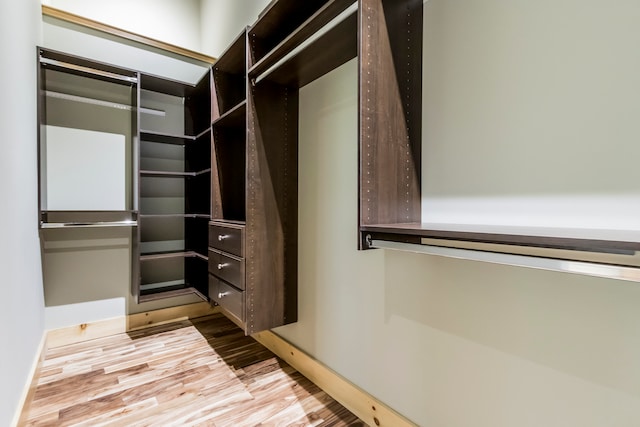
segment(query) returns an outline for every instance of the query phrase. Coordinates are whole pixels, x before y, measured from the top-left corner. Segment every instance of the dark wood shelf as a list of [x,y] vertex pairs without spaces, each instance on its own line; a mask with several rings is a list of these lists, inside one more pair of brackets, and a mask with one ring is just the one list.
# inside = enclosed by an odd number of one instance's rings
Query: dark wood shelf
[[237,220],[233,220],[217,218],[212,218],[211,221],[212,224],[226,225],[239,226],[246,226],[246,221]]
[[590,230],[561,228],[503,226],[409,223],[399,224],[376,224],[364,225],[360,227],[361,231],[381,240],[404,242],[420,243],[422,238],[427,238],[520,246],[620,254],[632,254],[636,251],[640,251],[640,243],[637,238],[622,230]]
[[140,256],[140,262],[174,258],[188,258],[197,258],[208,262],[208,256],[199,253],[195,251],[186,251],[182,252],[165,252],[144,254]]
[[189,284],[183,284],[184,287],[180,289],[153,292],[147,291],[142,292],[138,299],[139,303],[141,303],[176,297],[190,295],[195,295],[204,301],[208,301],[208,298],[194,287],[189,286]]
[[263,79],[272,82],[285,86],[300,88],[329,72],[357,56],[358,47],[357,42],[357,13],[353,13],[292,57],[288,58],[270,73],[257,76],[256,84],[260,84]]
[[179,178],[194,177],[196,172],[179,172],[159,171],[141,170],[139,174],[143,177],[164,177]]
[[249,79],[254,79],[275,64],[302,43],[347,9],[350,5],[354,4],[354,0],[330,0],[315,13],[267,54],[258,61],[249,69],[248,73]]
[[185,145],[198,140],[205,136],[210,132],[210,128],[208,128],[195,135],[187,135],[171,134],[146,130],[140,130],[140,137],[142,142],[152,142],[179,145]]
[[205,174],[211,173],[211,167],[203,170],[195,172],[181,172],[163,171],[159,171],[141,170],[140,175],[144,177],[158,177],[181,178],[186,178],[199,176]]
[[169,79],[145,73],[140,73],[140,89],[167,94],[180,97],[184,97],[189,95],[191,90],[193,90],[196,86],[190,83]]
[[158,218],[156,219],[167,218],[185,218],[190,219],[188,218],[194,219],[192,218],[201,219],[209,219],[212,217],[208,214],[143,214],[139,216],[142,219],[151,219]]
[[144,141],[169,144],[180,145],[184,145],[188,143],[196,140],[196,136],[188,135],[184,135],[170,134],[145,130],[140,130],[140,135],[141,141],[146,142]]
[[223,127],[239,127],[246,128],[246,107],[247,103],[245,99],[237,105],[222,115],[212,123],[213,126],[218,128]]
[[39,49],[40,63],[44,68],[60,71],[69,74],[77,75],[118,84],[125,84],[129,85],[138,81],[138,75],[136,71],[96,61],[67,54],[62,52],[46,49]]

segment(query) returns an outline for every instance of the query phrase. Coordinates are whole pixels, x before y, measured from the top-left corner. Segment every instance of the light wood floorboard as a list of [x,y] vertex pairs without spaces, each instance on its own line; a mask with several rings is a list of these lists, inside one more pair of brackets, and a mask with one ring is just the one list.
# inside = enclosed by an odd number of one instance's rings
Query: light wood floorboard
[[307,379],[252,338],[244,336],[241,330],[219,313],[209,317],[178,322],[50,349],[46,353],[39,376],[33,401],[25,418],[27,426],[234,426],[364,426],[360,420]]

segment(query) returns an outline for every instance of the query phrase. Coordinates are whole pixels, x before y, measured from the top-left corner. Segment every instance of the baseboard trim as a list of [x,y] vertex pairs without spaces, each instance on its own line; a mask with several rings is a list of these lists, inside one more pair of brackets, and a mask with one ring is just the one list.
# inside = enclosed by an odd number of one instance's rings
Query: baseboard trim
[[208,315],[216,313],[218,309],[213,307],[207,302],[196,303],[139,313],[67,327],[47,331],[47,349],[81,342],[89,340],[154,326]]
[[360,388],[350,382],[311,356],[307,354],[276,334],[270,331],[263,331],[251,336],[294,368],[345,407],[369,425],[377,427],[417,427],[417,425],[395,411]]
[[26,422],[26,415],[34,396],[42,365],[46,351],[46,338],[47,336],[46,331],[44,331],[37,349],[37,352],[28,375],[29,381],[26,383],[21,395],[18,405],[11,424],[13,426],[23,426]]

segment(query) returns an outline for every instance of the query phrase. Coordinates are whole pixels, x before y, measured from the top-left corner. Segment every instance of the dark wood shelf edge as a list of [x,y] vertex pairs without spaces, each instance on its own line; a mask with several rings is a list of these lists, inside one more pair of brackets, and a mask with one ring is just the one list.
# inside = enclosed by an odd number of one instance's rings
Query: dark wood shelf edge
[[194,136],[194,140],[198,140],[209,133],[210,133],[211,129],[211,127],[208,127],[196,135]]
[[501,244],[519,246],[606,253],[615,254],[630,254],[636,251],[640,251],[640,242],[626,241],[594,238],[561,237],[550,235],[541,235],[541,228],[530,227],[531,234],[524,234],[525,228],[518,228],[519,234],[496,231],[495,232],[465,231],[456,230],[455,224],[449,229],[435,229],[419,223],[408,223],[404,224],[381,224],[363,225],[359,228],[362,234],[370,234],[372,238],[378,237],[382,240],[402,242],[410,241],[420,243],[420,238],[427,238],[473,242],[478,243]]
[[193,287],[187,287],[183,289],[169,291],[152,293],[145,295],[140,295],[138,298],[138,303],[150,302],[153,301],[170,298],[189,295],[195,295],[204,301],[208,301],[208,297],[204,295],[195,288]]
[[[141,129],[140,134],[141,140],[146,142],[167,143],[181,145],[185,143],[185,141],[193,141],[197,139],[197,136],[189,135],[182,135],[165,133],[146,130]],[[148,137],[148,140],[143,139]]]
[[139,258],[141,262],[148,261],[173,258],[182,258],[180,257],[189,258],[193,258],[193,257],[208,261],[208,256],[203,255],[195,251],[183,251],[181,252],[169,252],[149,254],[140,255]]
[[141,170],[140,175],[144,177],[165,177],[184,178],[195,177],[206,174],[211,173],[211,168],[207,168],[199,171],[191,172],[175,172],[161,171]]
[[215,218],[211,218],[210,223],[210,224],[214,225],[218,225],[231,227],[238,228],[242,228],[246,227],[246,221],[238,220],[234,220]]
[[[196,84],[159,76],[147,73],[141,72],[139,83],[141,89],[153,92],[165,93],[173,96],[184,97],[192,90],[196,88]],[[205,71],[198,81],[200,81],[208,71]]]
[[139,216],[142,219],[150,219],[175,218],[198,219],[209,219],[212,217],[208,214],[143,214]]
[[[236,105],[221,115],[216,119],[212,122],[212,126],[222,126],[227,121],[233,120],[237,116],[235,115],[246,114],[246,108],[247,102],[246,98]],[[241,113],[244,109],[245,113]]]

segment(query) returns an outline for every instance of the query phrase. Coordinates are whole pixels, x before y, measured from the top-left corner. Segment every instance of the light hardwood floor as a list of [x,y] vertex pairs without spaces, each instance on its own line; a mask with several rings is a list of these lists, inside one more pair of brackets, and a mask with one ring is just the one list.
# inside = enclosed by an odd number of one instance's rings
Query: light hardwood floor
[[220,314],[189,321],[179,322],[48,350],[42,366],[34,399],[28,410],[27,426],[97,426],[106,425],[129,426],[342,426],[364,426],[361,421],[312,383],[253,339],[244,336],[241,330]]

